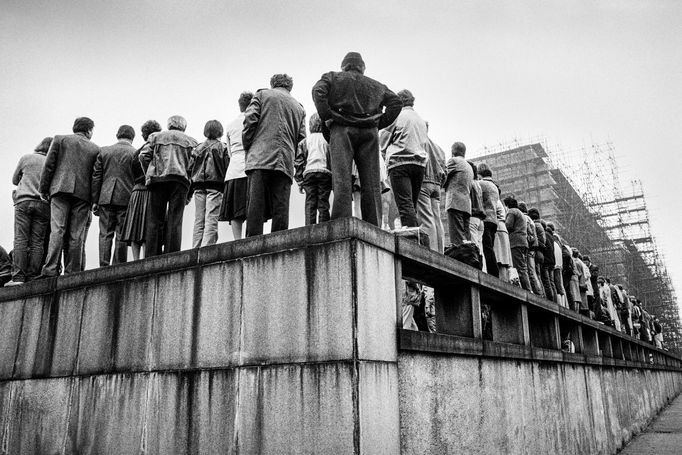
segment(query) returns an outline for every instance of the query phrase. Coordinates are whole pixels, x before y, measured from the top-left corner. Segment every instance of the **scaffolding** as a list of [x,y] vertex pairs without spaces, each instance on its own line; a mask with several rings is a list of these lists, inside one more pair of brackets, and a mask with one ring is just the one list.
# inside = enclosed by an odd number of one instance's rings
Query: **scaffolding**
[[651,232],[648,210],[641,181],[632,179],[627,187],[621,184],[621,175],[612,143],[594,144],[566,152],[558,145],[549,146],[543,137],[523,143],[517,139],[511,143],[485,147],[475,153],[474,163],[486,162],[492,169],[504,196],[511,193],[519,200],[524,200],[528,206],[538,208],[544,219],[555,222],[558,231],[570,244],[591,257],[593,263],[599,265],[601,274],[620,284],[641,301],[648,312],[658,316],[663,327],[666,347],[682,353],[682,329],[676,295],[662,255]]

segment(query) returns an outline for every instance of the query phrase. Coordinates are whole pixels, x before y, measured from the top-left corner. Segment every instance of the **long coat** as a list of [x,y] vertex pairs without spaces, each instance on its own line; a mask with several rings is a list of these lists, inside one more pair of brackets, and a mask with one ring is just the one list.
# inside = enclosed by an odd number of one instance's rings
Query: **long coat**
[[447,169],[448,173],[445,185],[445,191],[446,201],[445,206],[446,210],[452,209],[471,214],[471,191],[473,179],[473,170],[470,164],[462,157],[452,157],[448,162]]
[[87,202],[91,202],[91,190],[93,167],[100,150],[98,146],[93,143],[82,133],[78,133],[70,135],[55,136],[47,154],[40,181],[40,194],[53,196],[58,193],[70,195]]
[[242,141],[245,151],[245,170],[247,174],[254,170],[263,170],[280,171],[293,180],[294,172],[294,161],[298,143],[306,137],[305,112],[301,104],[292,97],[286,89],[282,88],[260,90],[255,94],[245,112],[244,127],[242,134]]
[[128,141],[121,140],[115,145],[103,147],[95,162],[92,183],[92,201],[100,205],[127,206],[131,195],[134,179],[132,168],[132,163],[137,151]]

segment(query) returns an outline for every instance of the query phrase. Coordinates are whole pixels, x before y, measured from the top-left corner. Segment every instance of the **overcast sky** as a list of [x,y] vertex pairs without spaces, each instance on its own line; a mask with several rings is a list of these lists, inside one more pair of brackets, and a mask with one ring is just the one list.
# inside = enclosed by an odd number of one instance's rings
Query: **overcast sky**
[[[361,51],[367,66],[367,75],[385,83],[395,91],[408,87],[416,97],[415,109],[429,122],[431,136],[446,149],[455,141],[465,142],[469,150],[540,136],[568,151],[593,143],[613,142],[624,174],[623,180],[641,178],[648,198],[652,226],[677,289],[682,293],[682,264],[677,231],[680,227],[682,83],[682,1],[663,1],[381,1],[325,2],[301,1],[152,1],[148,0],[74,1],[0,0],[0,136],[5,164],[0,171],[0,243],[8,250],[12,248],[13,220],[11,175],[20,156],[31,152],[43,137],[69,133],[75,117],[87,115],[96,122],[93,141],[100,145],[113,144],[119,124],[132,124],[137,130],[150,117],[164,124],[169,115],[180,114],[188,118],[188,133],[201,141],[205,121],[215,118],[227,123],[238,114],[236,99],[241,91],[266,87],[272,73],[285,72],[294,77],[293,95],[303,103],[308,113],[315,112],[309,90],[323,72],[337,70],[346,51]],[[88,238],[89,266],[96,264],[97,218]],[[294,187],[292,228],[303,223],[302,204]],[[190,247],[192,205],[185,216],[184,247]]]

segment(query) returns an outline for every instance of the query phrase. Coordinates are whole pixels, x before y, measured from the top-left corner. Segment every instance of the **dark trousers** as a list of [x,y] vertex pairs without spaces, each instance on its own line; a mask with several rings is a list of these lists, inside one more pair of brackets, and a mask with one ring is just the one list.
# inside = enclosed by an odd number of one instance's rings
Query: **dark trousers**
[[[148,212],[145,228],[145,258],[165,253],[180,251],[182,236],[182,222],[184,210],[187,200],[188,187],[184,183],[170,181],[152,184],[148,186],[149,193]],[[161,238],[162,229],[164,233]]]
[[330,174],[319,172],[311,172],[305,176],[302,186],[305,192],[305,225],[317,224],[318,220],[318,212],[319,214],[319,222],[330,221],[330,205],[329,201],[332,188],[332,178]]
[[527,247],[512,247],[511,249],[513,266],[517,269],[521,286],[525,290],[532,292],[527,269]]
[[494,242],[496,237],[497,225],[496,223],[488,222],[484,222],[484,231],[482,239],[483,253],[485,258],[487,273],[496,277],[499,277],[499,271],[496,256],[494,250]]
[[[466,240],[471,241],[470,224],[470,214],[454,209],[447,209],[448,219],[448,227],[450,240],[451,244],[458,246],[462,244]],[[485,266],[488,266],[487,261]],[[485,238],[485,231],[484,236]]]
[[333,175],[333,183],[334,201],[331,216],[332,220],[352,216],[352,164],[354,160],[357,168],[361,185],[361,205],[362,219],[377,226],[381,226],[382,210],[379,157],[378,132],[376,128],[361,128],[332,124],[330,132],[330,149],[331,167]]
[[421,166],[413,164],[406,164],[390,169],[388,173],[401,221],[402,226],[413,227],[419,226],[419,222],[417,216],[417,204],[424,176],[425,168]]
[[46,276],[58,276],[60,258],[63,250],[65,259],[64,273],[74,273],[83,270],[83,245],[86,237],[85,232],[90,213],[90,203],[70,195],[62,194],[56,194],[51,199],[50,205],[51,213],[51,230],[47,256],[41,273]]
[[27,282],[40,274],[40,269],[43,263],[44,246],[50,220],[50,204],[44,201],[36,199],[19,202],[15,206],[13,265],[13,280],[19,282]]
[[[557,304],[557,290],[554,279],[554,272],[555,266],[551,264],[543,264],[543,268],[542,273],[543,284],[546,290],[546,295],[549,299],[550,294],[552,300]],[[548,284],[551,294],[547,292],[547,288]],[[548,279],[548,283],[545,283],[544,279]]]
[[115,235],[115,243],[113,260],[113,264],[123,263],[127,261],[127,242],[121,241],[122,232],[127,211],[127,206],[104,205],[99,207],[99,244],[100,266],[107,266],[111,264],[112,258],[111,256],[112,244]]
[[271,232],[279,231],[288,229],[291,180],[287,175],[279,171],[257,169],[248,173],[248,195],[246,236],[263,235],[263,224],[272,217]]
[[544,289],[544,296],[549,300],[554,301],[555,297],[554,295],[554,291],[552,286],[548,268],[544,264],[544,253],[538,250],[536,253],[536,265],[537,273],[541,281],[542,285]]

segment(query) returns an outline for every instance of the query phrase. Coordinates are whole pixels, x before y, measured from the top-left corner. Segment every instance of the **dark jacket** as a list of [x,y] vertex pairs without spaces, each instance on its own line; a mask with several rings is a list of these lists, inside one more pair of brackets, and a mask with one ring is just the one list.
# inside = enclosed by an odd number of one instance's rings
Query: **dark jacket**
[[93,166],[101,149],[81,133],[71,135],[55,136],[49,149],[40,179],[40,194],[53,196],[59,193],[70,195],[87,202],[92,202],[91,190]]
[[[398,96],[381,83],[355,71],[344,71],[342,72],[330,72],[323,74],[321,78],[312,89],[312,95],[318,114],[325,125],[329,120],[337,124],[362,128],[377,128],[382,129],[392,124],[401,112],[402,104]],[[385,105],[386,111],[381,110]]]
[[543,255],[546,248],[546,237],[545,230],[539,220],[533,220],[535,228],[537,243],[537,250],[543,252]]
[[251,171],[259,169],[284,172],[291,180],[294,174],[294,161],[298,144],[306,137],[305,112],[301,104],[284,88],[261,89],[255,94],[245,112],[244,127],[242,134],[242,140],[245,151],[245,169],[247,174]]
[[548,228],[545,232],[545,248],[543,252],[544,258],[544,266],[548,267],[552,269],[556,266],[556,262],[554,252],[554,246],[555,240],[554,236]]
[[509,208],[507,214],[505,223],[509,234],[510,244],[510,248],[521,247],[528,248],[527,228],[527,224],[525,216],[518,208]]
[[141,147],[134,153],[132,162],[131,163],[131,169],[133,176],[135,185],[145,185],[145,172],[140,161],[139,157],[141,152],[148,144],[146,143]]
[[439,186],[443,185],[446,174],[445,155],[441,148],[428,137],[425,146],[427,154],[427,159],[424,177],[423,184],[431,183]]
[[92,180],[92,201],[97,204],[104,205],[127,206],[129,201],[134,181],[131,165],[136,151],[129,141],[121,140],[116,144],[102,148],[95,162]]
[[198,146],[192,151],[191,184],[192,190],[205,189],[212,189],[222,191],[224,187],[224,180],[227,168],[230,160],[227,148],[221,141],[209,139]]
[[196,140],[179,130],[169,130],[156,133],[149,136],[147,145],[142,148],[139,157],[142,167],[145,171],[147,187],[156,183],[171,182],[179,182],[189,187],[190,181],[189,171],[191,164],[191,152],[198,144]]

